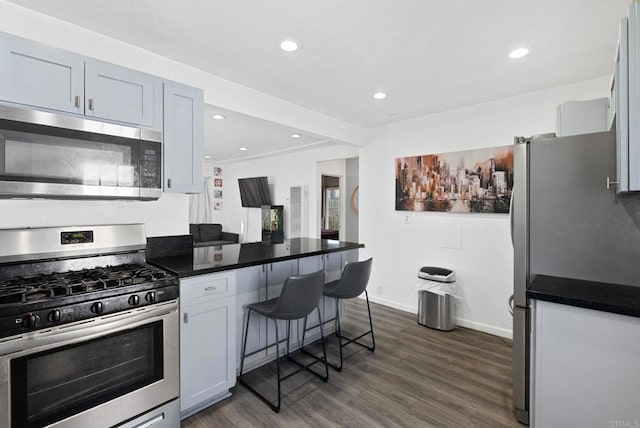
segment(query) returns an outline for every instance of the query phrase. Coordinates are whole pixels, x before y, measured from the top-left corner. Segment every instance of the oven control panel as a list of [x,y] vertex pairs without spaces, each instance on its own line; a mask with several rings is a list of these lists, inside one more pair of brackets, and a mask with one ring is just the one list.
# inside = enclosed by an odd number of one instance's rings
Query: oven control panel
[[89,231],[69,231],[61,232],[61,245],[77,244],[94,243],[94,235],[93,231],[87,230]]
[[178,298],[179,289],[178,285],[169,285],[160,288],[144,289],[129,293],[112,296],[100,296],[101,293],[93,293],[93,299],[61,306],[33,310],[29,312],[6,316],[0,318],[0,327],[1,337],[7,337],[23,333],[70,323],[109,314],[126,311],[136,307],[147,306],[156,303],[166,302]]

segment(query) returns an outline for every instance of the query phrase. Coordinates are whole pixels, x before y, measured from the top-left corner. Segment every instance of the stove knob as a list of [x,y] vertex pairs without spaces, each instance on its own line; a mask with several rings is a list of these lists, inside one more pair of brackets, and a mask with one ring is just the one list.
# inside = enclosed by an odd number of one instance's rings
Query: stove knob
[[90,308],[91,312],[95,313],[96,314],[101,314],[104,310],[104,308],[102,302],[95,302]]
[[32,314],[28,314],[26,318],[25,318],[23,322],[23,326],[27,328],[32,329],[36,328],[39,324],[40,318],[38,315]]
[[136,306],[140,304],[140,297],[137,295],[132,295],[128,300],[129,305],[132,306]]
[[61,320],[61,314],[60,310],[55,309],[49,313],[48,318],[49,322],[54,323],[59,323]]
[[157,300],[157,295],[155,291],[151,291],[147,293],[145,297],[145,300],[150,303],[155,303]]

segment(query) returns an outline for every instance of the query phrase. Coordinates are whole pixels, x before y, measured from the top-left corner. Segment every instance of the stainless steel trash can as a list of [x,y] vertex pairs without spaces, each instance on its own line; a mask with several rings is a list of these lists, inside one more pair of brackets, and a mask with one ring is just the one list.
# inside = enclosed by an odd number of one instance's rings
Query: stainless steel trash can
[[455,316],[455,301],[452,291],[455,284],[455,273],[448,269],[433,267],[424,267],[420,269],[418,276],[420,282],[418,284],[418,317],[417,322],[422,325],[435,329],[446,331],[450,331],[454,329],[456,325]]

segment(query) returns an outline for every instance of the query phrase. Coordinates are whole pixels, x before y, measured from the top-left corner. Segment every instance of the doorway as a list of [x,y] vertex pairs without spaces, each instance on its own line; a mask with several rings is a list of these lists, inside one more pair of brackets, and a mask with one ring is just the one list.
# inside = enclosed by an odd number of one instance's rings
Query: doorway
[[340,238],[341,220],[341,200],[340,177],[325,175],[321,175],[322,188],[321,213],[321,238],[339,240]]

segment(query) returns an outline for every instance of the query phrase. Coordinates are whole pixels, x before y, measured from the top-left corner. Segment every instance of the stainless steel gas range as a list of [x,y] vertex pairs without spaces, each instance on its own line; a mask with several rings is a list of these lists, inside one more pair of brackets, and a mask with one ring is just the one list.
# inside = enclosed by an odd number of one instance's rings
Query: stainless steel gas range
[[145,263],[146,238],[143,224],[94,226],[0,230],[0,427],[74,427],[171,428],[179,426],[179,359],[178,280],[174,275]]

